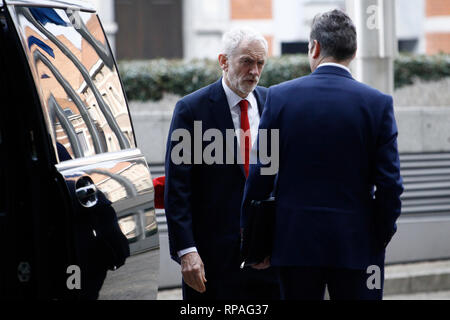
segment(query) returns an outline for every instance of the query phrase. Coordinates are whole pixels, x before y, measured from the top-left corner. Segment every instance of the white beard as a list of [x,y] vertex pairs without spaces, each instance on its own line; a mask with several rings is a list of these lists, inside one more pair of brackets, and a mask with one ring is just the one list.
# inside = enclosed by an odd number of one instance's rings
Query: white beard
[[242,93],[246,94],[244,95],[249,95],[254,90],[257,85],[259,81],[259,77],[254,78],[256,81],[254,85],[241,84],[240,80],[237,76],[233,76],[235,75],[234,71],[230,65],[228,75],[228,79],[231,85]]

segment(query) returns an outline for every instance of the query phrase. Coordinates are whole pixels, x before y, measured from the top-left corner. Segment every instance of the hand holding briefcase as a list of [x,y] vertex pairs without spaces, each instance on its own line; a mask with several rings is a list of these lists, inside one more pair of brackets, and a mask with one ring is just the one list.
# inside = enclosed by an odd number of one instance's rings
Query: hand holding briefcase
[[274,239],[275,218],[276,206],[276,201],[273,197],[266,200],[258,201],[252,201],[250,207],[248,223],[247,227],[243,231],[243,237],[241,253],[242,257],[242,263],[241,268],[248,266],[252,266],[263,262],[265,258],[272,255],[272,251]]

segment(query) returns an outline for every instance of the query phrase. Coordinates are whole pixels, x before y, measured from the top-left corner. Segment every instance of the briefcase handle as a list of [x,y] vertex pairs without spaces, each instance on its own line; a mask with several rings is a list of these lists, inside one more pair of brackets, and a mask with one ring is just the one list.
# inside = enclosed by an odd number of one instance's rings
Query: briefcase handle
[[275,203],[276,200],[275,197],[270,197],[270,198],[263,200],[252,200],[250,204],[252,204],[250,205],[254,207],[258,207],[260,206],[264,203]]

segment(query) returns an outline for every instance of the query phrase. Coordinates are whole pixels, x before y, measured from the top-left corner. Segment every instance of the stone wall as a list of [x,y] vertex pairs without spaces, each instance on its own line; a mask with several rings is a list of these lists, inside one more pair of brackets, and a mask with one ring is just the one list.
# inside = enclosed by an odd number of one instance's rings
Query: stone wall
[[395,111],[399,134],[398,140],[399,150],[402,153],[442,152],[450,152],[450,107],[397,107]]
[[450,20],[450,1],[446,0],[426,0],[425,12],[426,18],[425,24],[426,38],[426,52],[430,55],[441,52],[450,53],[450,30],[449,26]]
[[144,154],[148,162],[152,165],[164,163],[166,144],[174,109],[179,97],[174,95],[166,95],[163,100],[156,102],[137,102],[133,101],[129,103],[130,111],[133,122],[134,130],[137,141],[138,147]]

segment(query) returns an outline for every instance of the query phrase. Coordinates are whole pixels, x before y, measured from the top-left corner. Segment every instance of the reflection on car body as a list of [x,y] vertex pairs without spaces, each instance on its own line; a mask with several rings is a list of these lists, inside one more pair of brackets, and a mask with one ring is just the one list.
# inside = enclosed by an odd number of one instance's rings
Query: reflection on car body
[[[77,1],[68,3],[61,1],[5,1],[13,25],[9,30],[16,29],[32,75],[56,158],[55,168],[64,181],[75,208],[76,216],[86,215],[99,206],[105,206],[113,210],[121,230],[128,240],[132,255],[141,257],[131,258],[127,264],[109,275],[114,279],[114,273],[122,274],[121,280],[107,279],[101,298],[156,298],[159,263],[159,240],[153,200],[154,191],[147,163],[141,152],[137,148],[126,100],[115,62],[99,19],[92,9]],[[140,276],[149,288],[137,288],[122,278],[129,270],[139,270],[129,277],[138,282]],[[137,267],[129,264],[147,259],[147,265]],[[80,10],[73,10],[77,5]]]

